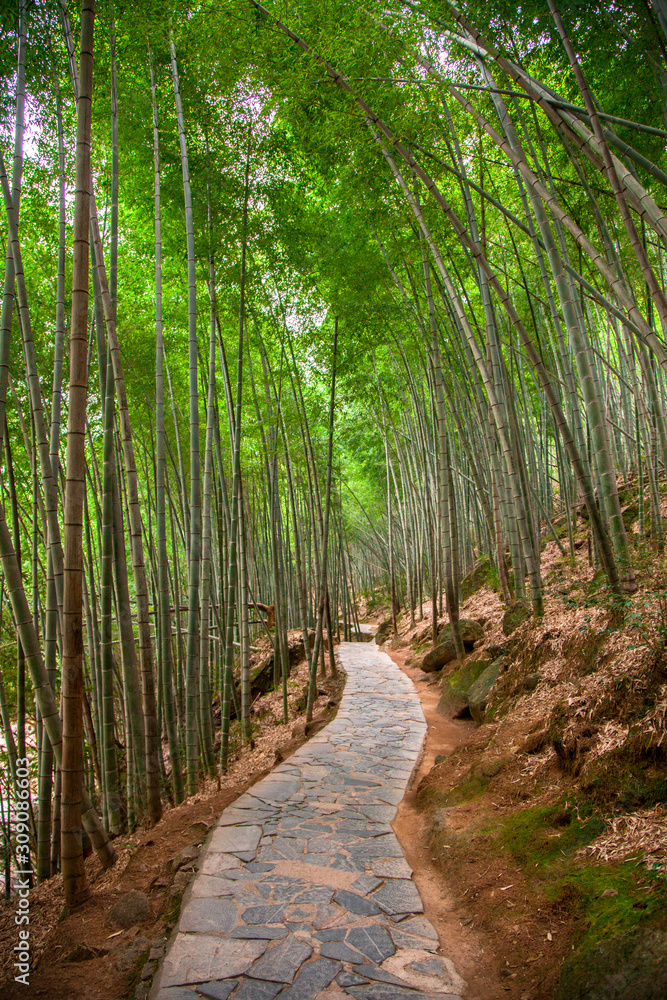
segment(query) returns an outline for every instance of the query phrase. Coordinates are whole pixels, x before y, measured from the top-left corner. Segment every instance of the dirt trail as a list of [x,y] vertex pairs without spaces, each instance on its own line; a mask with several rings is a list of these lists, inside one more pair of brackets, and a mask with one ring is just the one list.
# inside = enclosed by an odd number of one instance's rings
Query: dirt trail
[[[504,957],[495,953],[488,936],[474,929],[469,914],[462,912],[449,891],[441,869],[437,869],[428,845],[429,835],[424,814],[416,808],[415,797],[421,780],[433,767],[437,754],[450,755],[459,744],[465,741],[475,727],[472,722],[450,720],[438,714],[436,709],[441,693],[439,685],[417,667],[404,662],[412,650],[390,650],[388,642],[383,649],[413,682],[418,693],[428,728],[424,752],[410,789],[401,803],[393,827],[410,864],[425,907],[425,914],[435,926],[448,954],[454,961],[459,972],[469,984],[465,994],[466,1000],[497,1000],[504,995],[505,987],[497,971]],[[474,881],[474,869],[469,873]]]

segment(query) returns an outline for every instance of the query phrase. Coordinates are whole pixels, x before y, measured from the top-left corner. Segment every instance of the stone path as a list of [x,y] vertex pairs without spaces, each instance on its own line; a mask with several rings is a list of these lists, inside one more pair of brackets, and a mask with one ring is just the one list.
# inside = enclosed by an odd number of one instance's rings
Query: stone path
[[150,995],[155,1000],[316,1000],[434,1000],[448,994],[454,1000],[465,986],[450,960],[438,955],[438,933],[423,915],[423,904],[391,825],[418,759],[427,730],[419,700],[410,679],[373,643],[341,643],[338,654],[348,679],[336,719],[223,812],[183,906],[178,929]]

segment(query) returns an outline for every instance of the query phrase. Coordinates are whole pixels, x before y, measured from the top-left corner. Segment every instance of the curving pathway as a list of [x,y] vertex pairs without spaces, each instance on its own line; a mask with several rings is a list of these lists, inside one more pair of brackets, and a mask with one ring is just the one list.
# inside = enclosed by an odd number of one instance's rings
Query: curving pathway
[[444,993],[454,1000],[465,986],[449,959],[438,956],[438,933],[423,915],[423,904],[391,825],[419,757],[427,728],[412,681],[373,643],[341,643],[338,656],[348,679],[336,719],[222,812],[181,912],[179,925],[151,993],[153,1000],[282,1000],[442,1000]]

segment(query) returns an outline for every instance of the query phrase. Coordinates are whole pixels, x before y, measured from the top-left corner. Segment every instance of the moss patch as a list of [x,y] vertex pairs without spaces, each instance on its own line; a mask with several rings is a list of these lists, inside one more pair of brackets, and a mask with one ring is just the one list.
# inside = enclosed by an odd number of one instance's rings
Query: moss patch
[[549,807],[523,810],[505,821],[498,830],[498,841],[531,876],[538,879],[548,900],[556,907],[578,917],[579,936],[572,941],[573,951],[563,964],[556,1000],[657,1000],[667,995],[667,883],[663,876],[632,863],[616,864],[592,864],[581,851],[604,831],[605,823],[591,805],[576,805],[561,801]]

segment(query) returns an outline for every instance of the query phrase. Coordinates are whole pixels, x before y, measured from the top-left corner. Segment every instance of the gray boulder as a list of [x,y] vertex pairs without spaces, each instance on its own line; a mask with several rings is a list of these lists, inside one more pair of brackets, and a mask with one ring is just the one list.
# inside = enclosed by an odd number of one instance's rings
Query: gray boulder
[[[459,627],[464,646],[468,652],[473,648],[475,642],[484,637],[484,630],[477,620],[462,618],[459,621]],[[447,624],[441,629],[439,635],[439,642],[442,643],[453,640],[451,625]]]
[[426,653],[420,665],[421,670],[427,673],[437,672],[450,662],[456,658],[456,650],[453,642],[450,638],[449,640],[440,644],[433,649]]
[[450,718],[460,717],[468,707],[468,691],[477,679],[489,665],[489,660],[483,659],[467,662],[457,669],[442,684],[442,694],[436,709],[438,713]]
[[489,665],[479,676],[469,689],[467,695],[469,710],[474,721],[479,725],[483,723],[488,702],[504,663],[503,658],[499,658]]
[[118,899],[110,909],[108,915],[109,923],[114,926],[126,929],[147,919],[151,914],[150,902],[146,894],[138,890],[130,890]]
[[392,619],[386,619],[379,625],[375,633],[375,641],[378,646],[385,642],[389,637],[393,630]]

